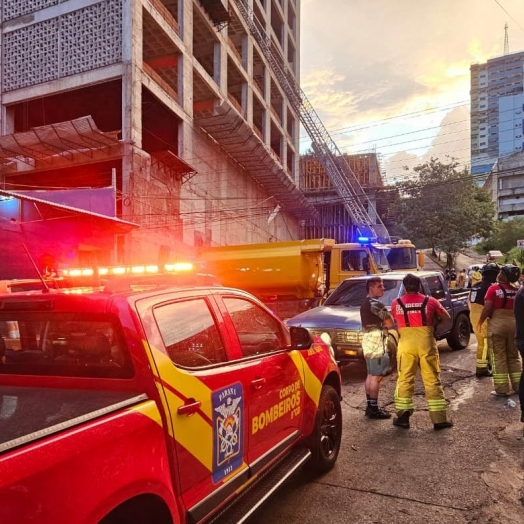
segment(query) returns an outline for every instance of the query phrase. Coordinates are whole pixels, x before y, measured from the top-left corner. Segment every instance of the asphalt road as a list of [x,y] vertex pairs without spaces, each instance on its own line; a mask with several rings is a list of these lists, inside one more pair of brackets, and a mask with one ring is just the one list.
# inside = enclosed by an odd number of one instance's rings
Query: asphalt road
[[[394,427],[390,420],[370,420],[364,417],[365,401],[364,385],[365,369],[364,365],[352,365],[343,369],[343,406],[344,428],[342,448],[337,464],[330,472],[319,478],[311,478],[304,470],[298,473],[254,515],[249,524],[346,524],[350,523],[405,524],[439,523],[448,524],[522,524],[524,520],[524,440],[517,395],[510,397],[517,402],[517,408],[505,408],[506,399],[491,396],[491,379],[478,379],[474,376],[476,343],[474,336],[471,345],[463,351],[452,352],[444,341],[439,343],[443,383],[454,428],[434,432],[427,410],[422,383],[418,379],[415,392],[416,408],[409,430]],[[384,380],[379,402],[392,412],[396,374]]]

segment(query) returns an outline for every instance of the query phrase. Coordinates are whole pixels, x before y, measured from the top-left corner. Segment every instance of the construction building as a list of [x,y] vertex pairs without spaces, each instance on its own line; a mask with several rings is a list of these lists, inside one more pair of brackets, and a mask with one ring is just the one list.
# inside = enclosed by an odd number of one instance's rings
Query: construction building
[[[314,204],[319,213],[319,220],[307,220],[304,227],[306,238],[334,238],[338,243],[355,241],[352,225],[354,221],[348,212],[323,166],[313,154],[301,155],[300,162],[300,187],[310,202]],[[371,152],[363,154],[343,154],[339,159],[347,163],[351,169],[356,179],[368,197],[369,202],[363,202],[367,212],[374,221],[376,219],[377,199],[377,191],[384,186],[379,160],[376,153]]]
[[523,151],[524,139],[523,125],[524,117],[524,52],[505,55],[491,59],[482,64],[471,65],[471,171],[473,175],[477,175],[479,182],[483,182],[492,169],[499,157],[513,153]]
[[[83,221],[82,238],[63,238],[44,247],[59,264],[74,265],[91,257],[109,263],[144,263],[161,253],[164,258],[190,254],[195,246],[251,243],[303,238],[303,223],[319,213],[298,187],[298,158],[299,120],[269,64],[266,53],[251,35],[244,10],[252,14],[259,30],[265,35],[265,44],[295,79],[299,77],[300,0],[67,0],[4,0],[1,13],[0,188],[0,239],[6,241],[4,224],[8,224],[10,237],[29,234],[32,222],[46,220],[46,212],[59,219]],[[3,210],[2,203],[14,201],[39,209],[31,221],[25,220],[22,206]],[[105,223],[114,236],[112,241],[98,246],[99,231]],[[42,249],[39,232],[31,249]],[[99,229],[88,231],[94,220]]]

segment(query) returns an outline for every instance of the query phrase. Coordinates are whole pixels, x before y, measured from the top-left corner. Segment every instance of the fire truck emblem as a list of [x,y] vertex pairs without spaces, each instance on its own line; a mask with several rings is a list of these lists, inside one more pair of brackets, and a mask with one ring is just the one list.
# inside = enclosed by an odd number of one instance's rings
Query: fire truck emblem
[[213,402],[214,444],[213,479],[215,483],[231,473],[241,465],[243,460],[243,414],[244,413],[242,384],[238,383],[213,392]]

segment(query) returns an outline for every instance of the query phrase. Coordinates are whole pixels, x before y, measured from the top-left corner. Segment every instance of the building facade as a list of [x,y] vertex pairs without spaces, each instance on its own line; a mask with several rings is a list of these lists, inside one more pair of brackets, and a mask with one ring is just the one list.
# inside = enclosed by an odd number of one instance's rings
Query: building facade
[[496,206],[496,212],[495,219],[504,220],[508,220],[517,217],[524,217],[524,152],[516,152],[499,158],[484,184],[484,188],[487,190]]
[[[254,39],[240,4],[246,5],[273,54],[298,78],[300,0],[108,0],[4,0],[1,14],[0,185],[10,199],[26,191],[80,190],[106,190],[99,199],[113,199],[108,216],[127,225],[115,231],[113,248],[102,257],[115,263],[146,263],[160,251],[174,258],[193,253],[195,246],[237,244],[301,238],[301,223],[318,212],[298,188],[298,163],[299,119],[272,70],[265,51]],[[90,244],[82,240],[83,248],[97,250],[95,234]],[[85,199],[84,213],[92,211],[90,199]],[[64,260],[64,252],[52,253],[58,262]],[[69,255],[68,263],[75,264],[82,257]]]
[[520,52],[493,58],[482,64],[471,65],[471,171],[473,175],[477,175],[480,182],[488,175],[499,157],[505,155],[523,150],[524,140],[523,136],[524,104],[523,94],[524,88],[524,52]]

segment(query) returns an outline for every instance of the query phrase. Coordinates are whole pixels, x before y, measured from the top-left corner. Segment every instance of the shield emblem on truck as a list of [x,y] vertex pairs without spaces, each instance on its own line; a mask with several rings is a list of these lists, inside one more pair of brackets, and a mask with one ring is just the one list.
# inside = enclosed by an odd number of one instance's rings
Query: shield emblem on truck
[[243,459],[243,420],[244,412],[242,384],[237,383],[212,393],[214,439],[213,462],[213,482],[217,483],[242,465]]

